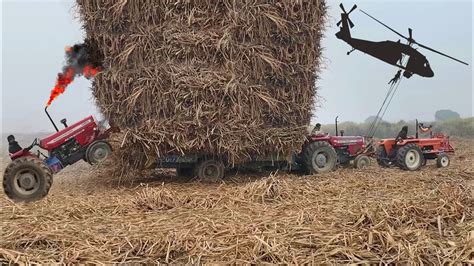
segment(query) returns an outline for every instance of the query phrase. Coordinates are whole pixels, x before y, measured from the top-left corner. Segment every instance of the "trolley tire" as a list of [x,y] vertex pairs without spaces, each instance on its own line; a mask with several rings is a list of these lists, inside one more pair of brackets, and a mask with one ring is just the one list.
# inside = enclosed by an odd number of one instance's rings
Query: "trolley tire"
[[198,178],[200,180],[206,183],[212,183],[219,182],[224,178],[225,172],[225,167],[222,161],[214,159],[203,159],[199,162],[198,162],[194,169],[194,176]]
[[179,177],[189,178],[193,178],[194,176],[194,169],[191,167],[177,167],[176,170],[176,175]]

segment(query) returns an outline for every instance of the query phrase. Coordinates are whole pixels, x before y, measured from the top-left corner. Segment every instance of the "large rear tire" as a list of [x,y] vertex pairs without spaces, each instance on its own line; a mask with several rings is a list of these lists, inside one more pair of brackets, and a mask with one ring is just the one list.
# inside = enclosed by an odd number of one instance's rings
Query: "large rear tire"
[[420,169],[422,165],[424,160],[422,151],[417,144],[413,143],[409,143],[398,150],[397,157],[397,163],[400,168],[404,170],[415,171]]
[[29,156],[30,157],[23,157],[16,159],[9,164],[4,172],[3,183],[4,192],[9,198],[16,202],[29,202],[39,200],[47,195],[51,187],[53,180],[53,174],[47,165],[38,158]]
[[390,163],[384,145],[379,145],[376,150],[376,158],[378,165],[385,168],[390,167]]
[[202,159],[195,167],[194,172],[194,176],[198,178],[200,180],[207,183],[213,183],[221,181],[224,177],[225,173],[225,169],[224,165],[220,160],[210,159]]
[[310,174],[324,173],[332,171],[335,167],[337,162],[337,154],[333,147],[327,142],[323,141],[316,141],[318,142],[313,142],[306,146],[303,152],[302,156],[305,168],[307,173]]

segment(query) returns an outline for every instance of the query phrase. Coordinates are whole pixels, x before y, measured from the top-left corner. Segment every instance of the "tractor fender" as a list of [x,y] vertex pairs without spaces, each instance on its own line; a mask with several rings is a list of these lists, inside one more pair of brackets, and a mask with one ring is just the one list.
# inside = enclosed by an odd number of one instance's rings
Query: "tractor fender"
[[13,162],[16,159],[24,157],[37,157],[28,150],[24,149],[21,150],[15,153],[9,155],[9,156]]

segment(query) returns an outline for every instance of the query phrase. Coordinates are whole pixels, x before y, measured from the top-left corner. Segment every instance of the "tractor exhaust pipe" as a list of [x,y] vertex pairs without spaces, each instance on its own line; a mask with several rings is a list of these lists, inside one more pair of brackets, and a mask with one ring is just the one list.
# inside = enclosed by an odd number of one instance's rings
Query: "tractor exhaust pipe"
[[338,136],[338,116],[336,116],[335,121],[335,126],[336,136]]
[[47,110],[48,106],[46,106],[45,109],[44,108],[46,114],[54,127],[57,133],[59,131],[53,120]]

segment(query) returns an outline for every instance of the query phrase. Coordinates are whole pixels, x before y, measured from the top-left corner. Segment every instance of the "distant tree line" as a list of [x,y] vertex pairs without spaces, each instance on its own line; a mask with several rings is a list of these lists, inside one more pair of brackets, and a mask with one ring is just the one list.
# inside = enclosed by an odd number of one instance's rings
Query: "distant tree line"
[[[447,135],[469,138],[474,138],[474,117],[468,118],[453,118],[445,120],[440,120],[432,122],[420,121],[425,126],[433,125],[432,129],[433,133],[442,132]],[[386,138],[395,137],[404,125],[407,125],[409,129],[409,135],[415,135],[416,129],[416,124],[415,120],[411,121],[405,121],[401,120],[401,121],[394,123],[383,121],[380,122],[374,137],[381,138]],[[368,135],[369,129],[374,118],[370,117],[363,123],[343,122],[338,124],[338,130],[344,130],[344,135],[360,135],[364,136]],[[322,126],[322,131],[335,135],[335,124],[326,124]]]
[[435,114],[435,120],[438,121],[449,121],[447,120],[457,119],[461,118],[459,113],[456,112],[451,110],[446,109],[444,110],[438,110]]

